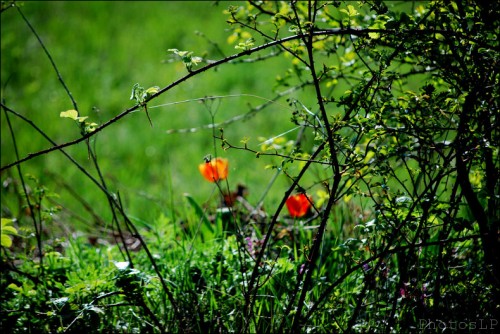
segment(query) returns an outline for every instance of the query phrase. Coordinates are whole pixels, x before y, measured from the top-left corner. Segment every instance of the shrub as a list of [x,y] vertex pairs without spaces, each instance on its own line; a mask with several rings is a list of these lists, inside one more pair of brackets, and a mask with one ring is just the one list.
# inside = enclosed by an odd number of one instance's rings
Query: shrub
[[[360,3],[250,1],[227,6],[225,13],[235,54],[212,60],[213,54],[169,48],[172,61],[182,63],[184,75],[166,86],[145,88],[131,83],[134,105],[100,124],[82,114],[44,43],[38,38],[74,108],[60,113],[64,122],[76,122],[80,137],[60,145],[24,114],[2,100],[4,132],[10,133],[14,161],[1,166],[5,174],[2,202],[2,230],[2,327],[15,332],[93,332],[112,331],[135,332],[377,332],[454,331],[458,322],[470,331],[487,322],[487,329],[494,330],[499,313],[500,247],[499,243],[498,130],[498,19],[499,5],[457,1],[410,3],[370,1]],[[155,127],[147,107],[174,88],[224,66],[255,63],[271,72],[273,60],[285,65],[287,69],[275,76],[273,99],[239,94],[266,101],[258,106],[249,105],[247,114],[215,124],[218,107],[230,96],[207,96],[198,100],[210,114],[212,153],[199,165],[199,180],[213,186],[214,194],[205,204],[184,193],[182,208],[169,208],[151,222],[129,214],[127,205],[101,168],[105,156],[98,155],[97,136],[125,122],[127,116],[139,110],[150,120],[142,125]],[[22,168],[31,159],[49,157],[59,150],[105,198],[111,217],[108,221],[85,200],[87,190],[73,193],[94,217],[92,228],[100,232],[96,238],[66,237],[79,231],[67,226],[62,214],[68,209],[53,202],[58,195],[32,176],[27,178]],[[248,117],[263,117],[260,111],[272,108],[289,115],[291,128],[255,144],[246,137],[237,140],[224,126]],[[249,166],[256,159],[265,159],[275,175],[256,202],[247,197],[254,184],[236,185],[231,176],[240,171],[228,168],[237,152],[245,155]],[[23,156],[19,155],[13,121],[36,130],[53,146]],[[68,153],[69,147],[82,143],[91,167]],[[18,12],[36,37],[40,37],[16,2],[3,5]],[[275,183],[277,177],[284,178],[287,188]],[[297,134],[293,141],[287,138],[295,130]],[[270,202],[271,193],[279,194]]]

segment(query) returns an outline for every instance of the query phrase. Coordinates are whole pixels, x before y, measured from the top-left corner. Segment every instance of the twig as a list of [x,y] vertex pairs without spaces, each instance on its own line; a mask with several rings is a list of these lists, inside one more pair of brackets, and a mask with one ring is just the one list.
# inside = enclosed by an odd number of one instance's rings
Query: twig
[[[234,60],[268,48],[276,45],[280,45],[286,42],[303,38],[305,35],[298,34],[267,43],[256,47],[230,56],[220,60],[216,61],[198,69],[190,72],[186,75],[163,88],[149,98],[146,102],[152,100],[191,78],[210,69]],[[0,172],[17,165],[30,160],[36,157],[67,147],[75,145],[88,139],[132,112],[141,106],[136,105],[127,109],[111,119],[96,128],[95,131],[88,133],[74,140],[29,154],[25,157],[8,164],[1,167]],[[352,35],[363,36],[372,33],[383,33],[387,34],[394,33],[395,31],[383,29],[354,29],[337,29],[317,30],[312,32],[310,36],[333,35]],[[435,33],[438,31],[425,31],[420,33],[428,32],[427,34]],[[454,33],[445,31],[441,33]],[[1,106],[7,108],[3,103]]]

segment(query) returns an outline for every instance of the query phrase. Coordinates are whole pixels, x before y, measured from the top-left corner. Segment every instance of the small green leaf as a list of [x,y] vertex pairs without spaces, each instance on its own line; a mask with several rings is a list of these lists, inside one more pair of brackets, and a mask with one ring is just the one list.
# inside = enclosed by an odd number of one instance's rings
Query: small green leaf
[[203,61],[203,58],[195,56],[191,58],[191,63],[196,66],[199,63]]
[[4,226],[6,227],[2,227],[2,233],[7,234],[13,235],[17,235],[17,231],[14,227],[10,226]]
[[359,13],[352,5],[348,5],[347,7],[347,11],[346,9],[341,9],[340,11],[345,13],[350,17],[356,16],[360,14]]
[[157,93],[160,89],[160,87],[156,86],[154,86],[149,88],[144,92],[143,96],[144,98],[148,98]]
[[251,37],[244,42],[242,42],[235,46],[235,49],[247,50],[251,49],[252,45],[253,47],[254,45],[255,40]]
[[444,35],[440,34],[441,33],[437,33],[434,35],[435,39],[436,39],[440,41],[446,40],[445,39]]
[[63,118],[70,118],[77,121],[81,123],[81,122],[85,121],[88,117],[87,116],[81,117],[78,116],[78,111],[72,109],[60,113],[60,117]]
[[70,118],[74,120],[77,120],[78,116],[78,112],[76,110],[72,109],[70,110],[64,111],[60,113],[60,117],[63,118]]
[[188,51],[179,51],[175,53],[181,57],[182,58],[187,57],[192,53]]
[[2,247],[6,247],[8,248],[12,246],[12,240],[10,236],[8,235],[18,235],[17,229],[13,226],[11,226],[15,220],[6,218],[1,218],[1,240],[0,242]]
[[85,128],[85,132],[88,133],[94,132],[96,128],[98,125],[99,124],[92,122],[94,123],[87,123],[86,121]]
[[2,233],[1,236],[1,246],[4,247],[8,248],[12,246],[12,239],[6,235]]
[[10,284],[6,287],[9,288],[18,292],[22,292],[22,288],[13,283]]
[[130,100],[136,99],[137,101],[137,96],[139,91],[142,92],[143,88],[138,85],[140,84],[136,83],[133,87],[132,90]]

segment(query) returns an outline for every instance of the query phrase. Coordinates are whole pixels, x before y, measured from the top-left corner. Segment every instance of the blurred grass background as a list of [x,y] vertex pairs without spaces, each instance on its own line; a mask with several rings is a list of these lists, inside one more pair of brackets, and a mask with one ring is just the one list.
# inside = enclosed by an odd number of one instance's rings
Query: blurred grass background
[[[155,2],[113,2],[35,1],[23,3],[22,10],[45,44],[76,101],[82,116],[89,116],[89,121],[103,123],[133,105],[129,99],[132,87],[136,82],[145,88],[156,85],[163,87],[188,73],[180,61],[170,62],[169,48],[193,51],[195,56],[217,59],[239,52],[227,41],[231,33],[223,12],[230,4],[243,5],[243,2],[173,1]],[[151,108],[157,105],[215,95],[253,94],[265,98],[272,98],[276,75],[282,75],[289,65],[282,57],[264,63],[226,64],[215,70],[208,71],[180,85],[148,104],[154,127],[150,126],[145,114],[137,112],[124,118],[93,138],[103,173],[111,190],[119,192],[131,215],[145,221],[153,219],[182,203],[184,193],[189,193],[199,202],[208,201],[215,186],[203,180],[196,168],[207,154],[215,155],[211,129],[188,133],[167,134],[167,130],[197,127],[211,123],[210,113],[202,103],[194,102]],[[1,76],[2,98],[9,107],[31,119],[57,143],[62,143],[79,137],[79,130],[71,120],[59,118],[59,112],[74,108],[37,40],[16,9],[12,8],[1,14]],[[98,214],[109,217],[105,196],[58,151],[33,159],[22,165],[22,171],[39,177],[42,184],[60,194],[59,203],[88,222],[90,218],[64,185],[77,192]],[[252,153],[236,150],[222,151],[217,141],[217,154],[230,160],[229,182],[234,189],[239,182],[249,186],[249,201],[256,204],[276,171],[264,168],[277,159],[266,157],[256,158]],[[224,127],[224,136],[237,145],[243,137],[249,137],[249,146],[258,149],[259,137],[271,137],[293,128],[285,101],[281,101],[248,120],[234,123]],[[11,117],[21,157],[52,146],[23,121]],[[249,111],[249,105],[256,106],[266,101],[246,96],[218,100],[212,104],[216,123]],[[16,160],[5,116],[2,112],[1,166]],[[289,181],[282,175],[266,200],[268,211],[273,211],[272,204],[280,199]],[[95,170],[88,159],[86,147],[83,143],[66,150],[96,176]],[[14,168],[2,174],[3,181],[11,175],[17,177]],[[296,131],[286,136],[294,140]],[[256,45],[263,41],[256,35]]]

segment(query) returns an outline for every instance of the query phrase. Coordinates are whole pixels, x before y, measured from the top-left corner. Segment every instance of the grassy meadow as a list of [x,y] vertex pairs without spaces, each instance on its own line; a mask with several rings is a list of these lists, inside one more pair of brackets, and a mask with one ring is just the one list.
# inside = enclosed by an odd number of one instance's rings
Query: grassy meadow
[[[134,104],[129,99],[132,87],[136,82],[146,87],[164,86],[187,73],[181,62],[172,62],[168,49],[191,50],[197,55],[207,54],[207,58],[215,60],[237,52],[227,41],[231,34],[222,12],[227,4],[215,5],[211,2],[150,2],[146,3],[82,2],[26,2],[22,9],[44,42],[82,113],[94,122],[103,123]],[[276,62],[268,67],[251,64],[237,66],[229,64],[208,72],[176,88],[149,106],[154,126],[151,128],[145,114],[136,112],[97,137],[93,143],[102,162],[102,170],[121,194],[130,213],[144,220],[152,219],[178,205],[183,205],[183,193],[189,193],[201,203],[210,197],[213,188],[200,179],[197,167],[208,154],[215,155],[212,129],[200,129],[195,132],[167,134],[169,130],[198,128],[212,124],[211,112],[196,99],[208,96],[230,96],[214,101],[212,108],[215,124],[249,112],[249,105],[257,106],[274,97],[273,91],[274,79],[287,65]],[[31,32],[17,12],[11,11],[2,15],[2,68],[3,96],[14,109],[28,116],[59,144],[78,137],[78,128],[58,116],[61,111],[71,109],[72,105],[42,49]],[[39,177],[42,183],[57,181],[52,188],[69,201],[64,206],[71,205],[72,200],[62,184],[91,196],[88,200],[102,213],[105,206],[98,205],[106,199],[88,190],[93,187],[60,153],[38,158],[23,166],[24,170]],[[225,136],[236,144],[246,136],[254,147],[266,139],[293,128],[286,102],[282,101],[258,116],[224,126]],[[258,200],[275,172],[263,169],[273,161],[260,159],[246,152],[225,152],[219,149],[216,153],[231,159],[231,184],[250,184],[249,199]],[[49,143],[33,130],[24,128],[17,138],[21,156],[49,147]],[[2,165],[15,160],[9,133],[2,130]],[[91,169],[84,144],[67,151]],[[281,194],[271,194],[268,199],[271,205]],[[286,137],[293,140],[295,133],[291,133]]]
[[[500,309],[498,219],[498,131],[490,126],[497,123],[498,85],[496,46],[497,21],[487,20],[499,10],[495,3],[483,8],[473,2],[385,1],[26,1],[1,3],[1,197],[2,219],[0,331],[16,333],[172,333],[285,333],[404,333],[455,332],[451,325],[459,320],[471,331],[480,323],[493,331]],[[39,154],[60,144],[62,149]]]

